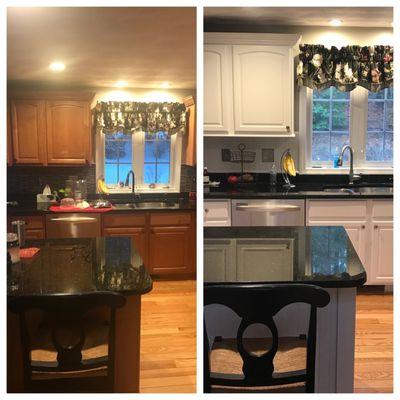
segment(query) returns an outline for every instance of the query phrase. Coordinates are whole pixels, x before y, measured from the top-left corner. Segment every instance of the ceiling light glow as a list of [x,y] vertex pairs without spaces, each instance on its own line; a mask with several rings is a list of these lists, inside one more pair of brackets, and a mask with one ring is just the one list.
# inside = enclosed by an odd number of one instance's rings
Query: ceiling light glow
[[55,72],[60,72],[64,70],[65,70],[66,67],[64,63],[57,61],[53,62],[49,65],[50,70],[54,71]]
[[338,19],[333,19],[329,21],[329,24],[332,26],[337,27],[342,25],[342,21]]
[[115,87],[119,88],[123,88],[126,87],[126,82],[121,80],[119,81],[117,81],[115,85]]

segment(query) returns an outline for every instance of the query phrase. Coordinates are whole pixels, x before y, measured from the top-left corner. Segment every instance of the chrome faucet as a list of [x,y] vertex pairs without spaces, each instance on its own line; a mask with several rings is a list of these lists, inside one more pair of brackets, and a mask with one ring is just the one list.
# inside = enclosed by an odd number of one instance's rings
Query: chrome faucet
[[129,186],[129,178],[131,174],[132,176],[132,194],[135,195],[135,178],[134,171],[132,170],[130,170],[127,175],[126,178],[125,183],[125,187],[128,186]]
[[353,166],[353,162],[354,154],[352,147],[349,145],[344,145],[340,153],[337,163],[338,167],[343,165],[343,157],[344,153],[348,148],[350,155],[350,160],[349,179],[349,185],[353,185],[355,180],[357,180],[361,179],[361,176],[357,174],[354,174]]

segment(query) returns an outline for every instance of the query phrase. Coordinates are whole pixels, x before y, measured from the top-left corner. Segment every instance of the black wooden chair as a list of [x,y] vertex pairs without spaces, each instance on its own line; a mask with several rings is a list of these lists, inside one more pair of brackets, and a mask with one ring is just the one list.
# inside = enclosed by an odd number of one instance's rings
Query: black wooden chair
[[[223,392],[244,391],[263,387],[265,392],[288,392],[295,391],[314,392],[317,308],[326,306],[330,300],[328,292],[317,286],[300,284],[260,285],[247,285],[225,285],[205,286],[204,291],[204,305],[218,304],[226,306],[235,312],[241,319],[236,338],[237,348],[243,363],[242,374],[228,374],[212,372],[210,362],[210,350],[206,326],[204,322],[204,392],[209,393],[213,391]],[[310,314],[306,352],[307,356],[306,369],[279,373],[274,373],[274,358],[277,352],[279,336],[273,317],[284,307],[294,303],[305,303],[310,305]],[[272,347],[260,356],[246,351],[243,341],[243,335],[246,328],[255,323],[260,323],[266,325],[272,333]]]
[[[115,332],[115,309],[124,306],[126,301],[125,297],[117,293],[109,292],[95,292],[81,295],[28,295],[10,299],[8,306],[11,311],[19,314],[24,374],[24,391],[32,393],[50,393],[113,392],[114,388]],[[88,312],[99,307],[109,310],[109,318],[104,325],[104,317],[99,324],[99,328],[106,326],[105,342],[108,348],[106,354],[99,357],[84,359],[82,355],[82,350],[87,339],[86,330]],[[51,339],[49,345],[56,356],[56,361],[49,362],[32,360],[31,356],[33,349],[34,337],[29,321],[28,313],[34,310],[39,310],[42,314]]]

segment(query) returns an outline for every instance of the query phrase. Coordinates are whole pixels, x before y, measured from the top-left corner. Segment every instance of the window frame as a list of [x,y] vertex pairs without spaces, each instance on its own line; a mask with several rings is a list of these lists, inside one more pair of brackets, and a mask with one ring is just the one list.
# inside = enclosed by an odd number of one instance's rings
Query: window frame
[[[350,144],[354,151],[354,157],[353,164],[355,170],[360,173],[373,174],[393,174],[393,162],[377,162],[367,161],[365,156],[366,152],[367,125],[368,123],[368,90],[358,87],[350,92],[350,115],[349,126]],[[312,128],[313,114],[312,103],[313,93],[312,89],[301,86],[299,96],[299,145],[300,171],[303,173],[322,174],[328,172],[334,174],[348,174],[349,163],[345,161],[343,166],[335,169],[332,161],[312,161]]]
[[[182,133],[178,133],[171,135],[170,174],[170,184],[157,184],[153,187],[144,183],[144,156],[145,132],[135,132],[132,136],[132,166],[135,173],[135,193],[180,193],[180,187],[181,164],[182,148]],[[96,181],[99,176],[104,176],[105,168],[105,134],[102,132],[96,135]],[[131,188],[122,188],[115,186],[108,186],[110,193],[131,193]]]

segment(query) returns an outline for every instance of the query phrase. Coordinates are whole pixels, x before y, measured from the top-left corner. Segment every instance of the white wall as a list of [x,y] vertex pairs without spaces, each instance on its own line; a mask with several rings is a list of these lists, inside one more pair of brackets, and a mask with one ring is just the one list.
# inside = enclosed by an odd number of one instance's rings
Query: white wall
[[[392,45],[394,41],[392,29],[366,28],[347,28],[343,27],[339,28],[323,27],[266,27],[259,25],[254,26],[238,25],[233,26],[219,27],[218,31],[255,32],[286,33],[296,33],[302,35],[301,43],[316,44],[322,44],[326,46],[367,45],[387,44]],[[204,143],[204,164],[210,172],[238,172],[240,169],[240,165],[221,161],[221,149],[224,148],[236,149],[239,143],[244,143],[248,149],[254,149],[256,152],[256,161],[252,164],[245,164],[245,170],[249,172],[268,172],[273,164],[269,163],[263,163],[261,160],[261,148],[274,148],[276,166],[278,167],[281,154],[285,149],[290,148],[295,159],[296,165],[298,166],[299,142],[297,137],[285,139],[281,138],[224,138],[206,137]],[[299,111],[298,94],[299,89],[296,84],[295,89],[295,129],[298,130],[298,115]]]

